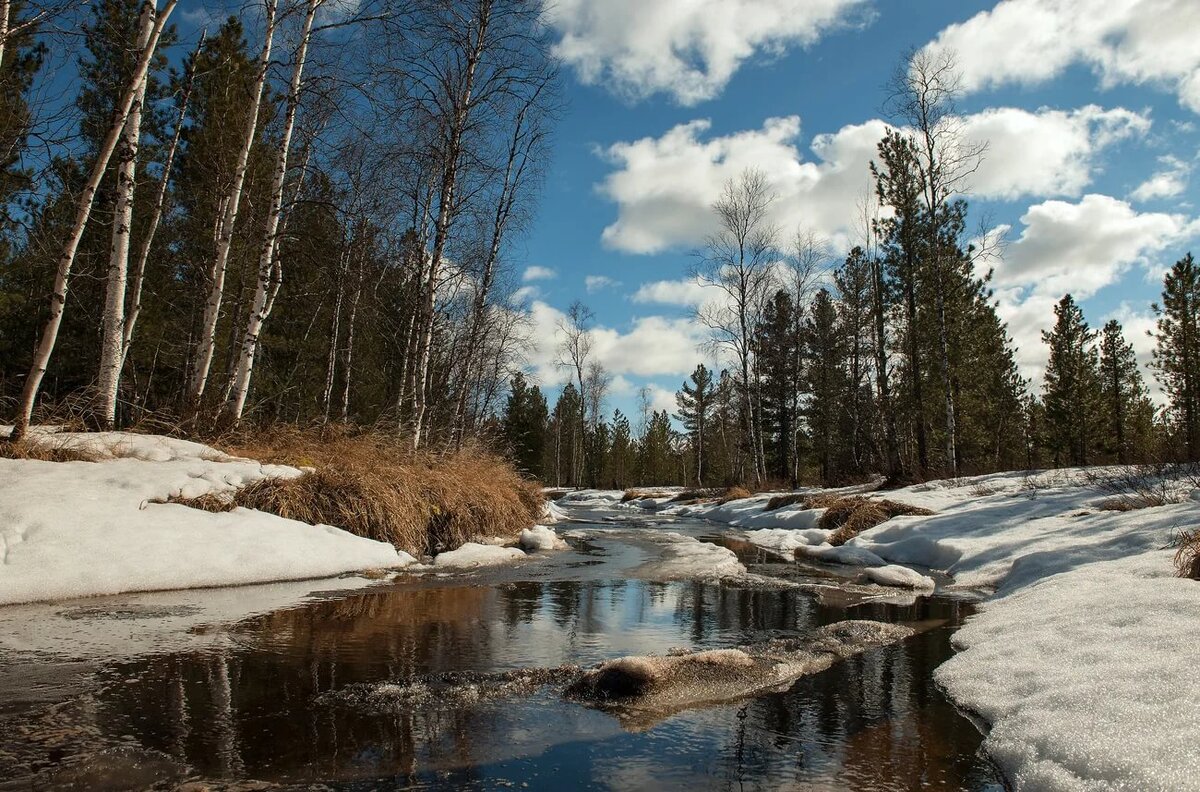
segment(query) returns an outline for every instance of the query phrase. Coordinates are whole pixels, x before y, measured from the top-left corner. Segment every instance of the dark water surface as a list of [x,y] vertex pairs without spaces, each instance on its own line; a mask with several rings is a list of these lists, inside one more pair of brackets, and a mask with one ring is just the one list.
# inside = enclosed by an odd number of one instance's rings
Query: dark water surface
[[[580,523],[558,527],[588,531],[567,551],[495,572],[418,578],[314,601],[220,628],[222,641],[129,657],[68,661],[0,653],[0,789],[171,789],[197,779],[212,788],[262,788],[247,781],[298,789],[634,789],[991,790],[1003,788],[980,748],[981,732],[954,709],[932,682],[932,670],[951,654],[950,635],[970,606],[956,599],[923,596],[906,605],[842,593],[836,575],[776,559],[699,524],[662,526],[733,546],[756,572],[830,585],[825,592],[644,579],[655,550],[638,538],[653,525]],[[338,692],[445,672],[480,673],[592,663],[623,654],[663,653],[674,647],[724,647],[798,634],[846,618],[886,620],[931,627],[899,645],[862,654],[797,682],[789,691],[673,715],[640,731],[626,731],[611,715],[563,701],[554,685],[493,698],[482,675],[479,696],[432,697],[414,708],[371,708]]]

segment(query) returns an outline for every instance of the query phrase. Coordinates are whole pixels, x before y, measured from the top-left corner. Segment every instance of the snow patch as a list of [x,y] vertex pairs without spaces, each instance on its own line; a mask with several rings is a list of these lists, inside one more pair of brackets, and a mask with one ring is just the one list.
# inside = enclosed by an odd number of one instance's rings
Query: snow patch
[[554,530],[542,525],[536,525],[531,528],[522,530],[519,539],[520,548],[531,552],[567,549],[567,543],[557,535]]
[[526,554],[519,548],[469,542],[464,544],[455,550],[443,552],[437,555],[434,560],[434,567],[464,569],[505,564],[517,560],[525,558]]
[[933,590],[936,582],[931,578],[907,567],[896,565],[887,565],[867,568],[864,572],[865,577],[872,582],[879,585],[913,589],[918,590]]

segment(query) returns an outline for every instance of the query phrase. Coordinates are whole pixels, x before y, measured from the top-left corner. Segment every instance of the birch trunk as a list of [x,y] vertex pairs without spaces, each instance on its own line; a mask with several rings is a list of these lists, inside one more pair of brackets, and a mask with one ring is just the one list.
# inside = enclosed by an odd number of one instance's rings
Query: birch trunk
[[188,384],[187,397],[189,410],[198,410],[206,388],[214,354],[218,321],[224,293],[224,281],[251,150],[256,134],[262,96],[269,68],[273,37],[277,22],[276,15],[278,0],[264,0],[265,20],[264,43],[257,62],[257,69],[242,147],[239,152],[230,191],[223,201],[224,207],[218,226],[218,233],[215,257],[209,272],[209,289],[205,304],[197,350]]
[[[129,292],[130,305],[125,318],[122,343],[122,365],[129,352],[137,321],[140,315],[144,277],[150,251],[165,208],[165,202],[174,160],[186,118],[195,79],[194,67],[188,75],[181,98],[181,105],[174,132],[166,154],[154,206],[146,233],[139,250],[139,254],[134,267]],[[206,36],[202,33],[193,55],[193,65],[200,55]]]
[[348,250],[343,250],[337,288],[331,321],[326,375],[322,401],[323,411],[323,422],[328,423],[330,414],[332,395],[336,376],[338,343],[340,336],[340,325],[341,309],[345,287],[345,277],[347,272]]
[[341,420],[344,424],[348,419],[352,377],[352,365],[355,335],[357,310],[361,297],[364,280],[364,263],[365,254],[360,252],[355,289],[350,302],[347,320],[347,334],[343,362],[343,388],[341,402]]
[[36,399],[56,343],[65,305],[71,272],[76,254],[91,215],[96,192],[134,105],[139,87],[145,80],[164,27],[179,0],[169,0],[151,30],[146,46],[142,51],[131,82],[127,86],[113,124],[100,147],[89,178],[80,195],[72,230],[59,257],[51,300],[49,316],[40,336],[21,397],[11,439],[16,441],[22,438],[28,429]]
[[[105,306],[102,322],[102,337],[99,370],[94,403],[95,419],[101,429],[110,430],[114,427],[121,370],[124,362],[124,331],[126,320],[125,303],[140,131],[147,78],[143,78],[136,86],[134,98],[125,122],[117,152],[116,192],[106,289]],[[146,47],[154,22],[154,6],[146,4],[141,12],[137,41],[139,51]]]
[[324,0],[308,0],[300,41],[298,46],[286,103],[285,120],[276,160],[272,184],[271,202],[262,239],[256,287],[241,345],[233,381],[235,386],[225,409],[227,420],[236,424],[241,420],[251,381],[260,335],[271,308],[273,284],[281,275],[281,266],[275,262],[276,240],[282,211],[284,184],[286,178],[290,148],[302,85],[302,76],[315,15]]

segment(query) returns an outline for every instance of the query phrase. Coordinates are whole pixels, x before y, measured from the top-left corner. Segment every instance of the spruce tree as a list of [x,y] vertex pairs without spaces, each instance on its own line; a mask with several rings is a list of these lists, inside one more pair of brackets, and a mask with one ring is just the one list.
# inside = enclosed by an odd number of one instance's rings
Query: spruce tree
[[679,412],[676,416],[687,432],[694,459],[694,473],[697,486],[704,486],[706,453],[705,442],[714,394],[712,375],[704,364],[698,364],[688,381],[684,382],[681,389],[675,394]]
[[1043,340],[1050,348],[1043,389],[1043,402],[1045,406],[1045,433],[1049,450],[1056,465],[1070,464],[1087,465],[1091,457],[1097,426],[1095,416],[1100,404],[1100,396],[1097,353],[1093,343],[1096,335],[1089,327],[1073,297],[1067,293],[1055,307],[1056,324],[1051,332],[1043,332]]
[[605,480],[608,485],[615,489],[625,489],[635,483],[634,478],[637,466],[636,449],[629,420],[620,410],[614,410],[612,422],[611,439],[607,461]]
[[1102,403],[1108,426],[1107,442],[1116,460],[1123,464],[1130,462],[1134,455],[1142,456],[1145,448],[1135,448],[1135,426],[1144,421],[1147,393],[1133,347],[1126,340],[1119,322],[1114,319],[1107,322],[1102,329],[1099,342],[1099,368]]
[[790,292],[780,289],[767,304],[755,333],[754,345],[756,362],[762,373],[760,386],[762,431],[765,440],[767,471],[771,478],[790,482],[793,487],[798,485],[798,449],[797,434],[801,339],[797,337],[796,329],[803,326],[797,320],[797,310]]
[[805,340],[806,358],[805,387],[808,397],[805,413],[809,439],[821,481],[828,484],[834,482],[840,474],[836,464],[841,446],[839,427],[846,393],[845,360],[845,340],[840,330],[836,308],[828,290],[822,289],[816,293],[806,325]]
[[1152,306],[1157,317],[1156,346],[1153,355],[1153,368],[1169,399],[1170,415],[1174,431],[1183,441],[1187,461],[1200,461],[1200,271],[1195,264],[1192,254],[1188,253],[1185,257],[1177,261],[1165,277],[1161,304],[1157,303]]
[[668,414],[665,410],[652,412],[639,452],[640,472],[639,483],[650,485],[667,485],[674,482],[673,470],[672,431]]
[[517,468],[531,477],[540,480],[544,477],[543,465],[546,437],[547,403],[539,388],[528,383],[521,372],[517,372],[511,380],[509,396],[506,402],[501,422],[504,439],[512,461]]

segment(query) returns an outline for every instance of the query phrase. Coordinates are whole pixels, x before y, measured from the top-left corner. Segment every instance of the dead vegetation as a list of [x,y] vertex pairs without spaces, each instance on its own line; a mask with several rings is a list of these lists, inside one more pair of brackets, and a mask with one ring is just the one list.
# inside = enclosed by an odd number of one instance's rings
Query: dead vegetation
[[742,487],[738,486],[734,486],[726,489],[718,500],[719,504],[723,505],[734,500],[739,500],[752,497],[753,493]]
[[228,453],[267,462],[312,469],[296,478],[267,478],[251,484],[228,497],[206,497],[175,501],[211,511],[224,511],[237,506],[269,512],[290,519],[339,527],[361,536],[388,542],[416,556],[458,546],[474,538],[496,536],[511,540],[539,519],[544,500],[539,486],[520,477],[508,463],[479,447],[452,453],[413,452],[402,439],[342,429],[304,431],[286,426],[265,432],[225,438],[219,444]]
[[28,435],[15,443],[7,439],[0,439],[0,458],[26,460],[35,460],[51,462],[69,462],[74,461],[95,462],[102,456],[88,449],[73,447],[61,441],[56,441],[50,437]]
[[672,497],[670,502],[687,504],[704,502],[715,500],[723,495],[722,490],[709,488],[700,488],[683,490]]
[[828,540],[831,545],[840,546],[861,533],[896,516],[913,515],[927,516],[934,514],[930,510],[886,499],[871,499],[855,496],[818,496],[813,499],[811,508],[825,508],[818,524],[820,528],[833,531]]
[[1189,531],[1182,531],[1177,538],[1177,549],[1174,560],[1178,576],[1200,581],[1200,529]]
[[763,511],[774,511],[789,506],[800,504],[804,509],[813,508],[812,506],[805,505],[812,496],[807,494],[799,493],[788,493],[790,494],[773,496],[768,501]]

